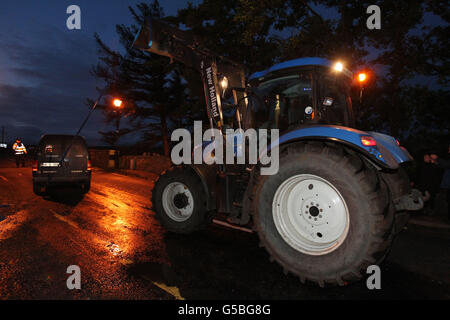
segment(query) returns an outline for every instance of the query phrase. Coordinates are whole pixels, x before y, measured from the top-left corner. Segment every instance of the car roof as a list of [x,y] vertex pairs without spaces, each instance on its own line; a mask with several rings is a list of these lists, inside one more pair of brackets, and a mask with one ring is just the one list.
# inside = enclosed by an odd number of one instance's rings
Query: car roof
[[73,142],[81,142],[86,143],[86,142],[84,138],[85,137],[72,135],[64,134],[46,134],[41,137],[40,141],[48,141],[50,140],[54,142],[65,141],[67,141],[72,139],[76,140]]

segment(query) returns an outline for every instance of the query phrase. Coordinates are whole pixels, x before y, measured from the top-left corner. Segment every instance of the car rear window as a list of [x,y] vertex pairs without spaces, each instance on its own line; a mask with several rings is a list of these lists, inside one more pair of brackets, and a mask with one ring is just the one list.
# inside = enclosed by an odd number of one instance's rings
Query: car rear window
[[87,156],[87,148],[85,143],[82,138],[76,138],[74,141],[72,136],[45,136],[41,141],[39,147],[39,154],[52,157],[58,157],[62,156],[65,151],[73,141],[73,143],[70,149],[67,154],[67,156]]

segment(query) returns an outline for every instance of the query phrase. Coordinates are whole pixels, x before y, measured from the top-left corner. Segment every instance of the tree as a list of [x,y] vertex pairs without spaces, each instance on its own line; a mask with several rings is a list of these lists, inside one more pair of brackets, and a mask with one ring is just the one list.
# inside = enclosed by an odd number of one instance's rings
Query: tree
[[[257,3],[251,1],[243,0],[239,2],[246,9],[237,14],[239,21],[252,23],[248,33],[259,32],[269,29],[276,29],[280,31],[291,28],[291,34],[279,42],[283,44],[283,49],[280,54],[282,60],[305,56],[322,56],[334,60],[343,60],[350,69],[366,68],[377,71],[378,76],[365,91],[364,105],[360,109],[358,122],[361,128],[384,131],[400,138],[414,140],[419,133],[448,134],[448,126],[444,125],[449,118],[449,113],[442,103],[438,108],[432,102],[448,95],[448,91],[432,83],[434,78],[444,87],[448,84],[449,64],[448,35],[449,31],[448,22],[450,18],[445,1],[412,1],[386,0],[376,2],[382,13],[382,28],[378,30],[369,30],[366,26],[366,9],[373,1],[350,1],[332,0],[302,1],[261,1]],[[309,4],[319,5],[335,12],[335,18],[331,19],[317,13]],[[434,14],[434,19],[441,19],[441,23],[430,25],[424,24],[424,16]],[[308,8],[308,15],[297,6]],[[445,121],[437,121],[436,115]]]
[[[371,86],[365,89],[364,103],[357,112],[359,128],[385,131],[403,140],[425,132],[437,131],[442,135],[448,135],[448,126],[438,119],[448,119],[448,113],[442,105],[436,108],[430,104],[448,96],[448,91],[444,89],[448,82],[449,54],[447,37],[449,16],[445,1],[395,0],[378,1],[382,15],[382,26],[380,30],[369,30],[366,26],[366,8],[373,3],[368,0],[357,1],[327,0],[304,1],[294,0],[229,0],[205,0],[196,6],[190,3],[174,17],[165,17],[166,22],[174,26],[187,27],[204,40],[204,46],[244,65],[248,74],[264,69],[279,61],[306,56],[320,56],[335,60],[342,60],[350,69],[357,70],[364,67],[377,73],[376,82],[373,74]],[[125,59],[119,54],[111,51],[98,39],[102,54],[101,61],[110,68],[116,65],[114,56],[123,62],[120,68],[120,90],[136,103],[131,118],[135,119],[138,127],[145,127],[145,138],[156,142],[162,140],[167,153],[169,128],[186,126],[195,117],[205,117],[203,88],[198,73],[176,63],[169,65],[166,58],[131,49],[129,57]],[[151,6],[140,4],[137,11],[129,8],[138,26],[143,22],[143,17],[149,14],[160,18],[163,12],[155,0]],[[138,27],[118,25],[117,30],[124,47],[129,47]],[[97,75],[104,78],[110,85],[117,83],[116,78],[99,67]],[[424,16],[431,14],[444,22],[430,26],[423,25]],[[416,86],[418,77],[435,78],[441,87],[418,81],[421,85]]]
[[[205,0],[197,6],[188,3],[187,8],[180,10],[175,20],[178,24],[183,24],[188,27],[203,40],[206,47],[247,67],[247,72],[252,72],[264,69],[271,65],[278,55],[279,47],[275,37],[269,37],[270,30],[266,28],[249,33],[248,31],[251,27],[253,22],[240,18],[239,14],[246,9],[239,0],[222,1],[218,0]],[[253,18],[258,20],[258,15]]]
[[[141,130],[143,139],[153,146],[162,143],[164,154],[168,157],[170,149],[169,136],[171,129],[175,123],[181,125],[186,122],[198,112],[195,99],[189,99],[187,85],[180,75],[180,66],[168,63],[168,59],[154,54],[131,48],[134,38],[143,22],[145,17],[150,16],[158,18],[163,18],[163,11],[157,0],[154,0],[150,5],[142,3],[137,5],[136,9],[128,7],[134,19],[136,25],[126,26],[122,24],[116,26],[116,30],[126,54],[111,50],[100,38],[96,33],[95,37],[99,48],[100,62],[93,68],[93,72],[96,77],[103,79],[106,83],[106,93],[115,96],[121,96],[125,101],[125,109],[119,113],[106,105],[99,106],[104,112],[106,121],[110,122],[121,116],[128,115],[133,128],[129,130],[122,130],[118,132],[125,134],[133,130]],[[103,134],[108,141],[112,141],[117,135],[108,132]]]
[[[431,103],[437,99],[437,92],[441,96],[449,95],[447,90],[441,90],[434,79],[438,79],[442,85],[448,81],[448,49],[444,50],[446,39],[443,32],[449,28],[441,25],[431,26],[424,24],[424,18],[426,14],[434,14],[436,18],[440,16],[445,17],[446,10],[438,11],[442,6],[439,1],[425,3],[419,0],[409,1],[396,1],[386,0],[378,3],[382,11],[382,29],[366,34],[367,43],[378,50],[379,54],[369,62],[373,65],[383,66],[377,89],[369,93],[369,100],[372,107],[372,113],[378,117],[378,122],[384,126],[389,133],[404,140],[408,138],[417,141],[418,135],[428,132],[434,136],[437,131],[448,135],[448,127],[439,121],[429,122],[428,120],[438,116],[442,119],[449,119],[448,111],[441,105],[437,108]],[[421,106],[416,101],[421,101]],[[415,85],[420,82],[420,86]]]

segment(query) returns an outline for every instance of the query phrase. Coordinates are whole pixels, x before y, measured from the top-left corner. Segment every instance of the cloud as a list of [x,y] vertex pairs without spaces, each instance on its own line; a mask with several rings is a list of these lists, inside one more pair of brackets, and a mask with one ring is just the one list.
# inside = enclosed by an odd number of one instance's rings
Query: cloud
[[[85,32],[72,33],[47,25],[40,25],[32,28],[25,28],[13,34],[0,34],[0,45],[2,49],[0,55],[0,125],[6,126],[9,133],[14,136],[19,135],[34,142],[43,133],[75,133],[88,111],[85,101],[87,97],[93,97],[97,94],[95,89],[100,83],[90,74],[91,66],[97,62],[97,58],[95,43],[93,37]],[[97,131],[105,126],[100,116],[96,115],[89,122],[85,132],[89,134],[88,138],[97,141],[98,137]]]
[[[41,133],[75,133],[88,112],[85,102],[88,97],[93,98],[97,96],[96,87],[103,87],[102,83],[96,80],[90,73],[92,65],[98,62],[97,49],[93,35],[96,31],[115,50],[122,49],[115,28],[115,24],[122,23],[128,25],[134,21],[128,10],[128,6],[138,4],[141,0],[118,1],[102,0],[77,0],[82,12],[82,29],[75,31],[66,29],[66,7],[73,3],[66,1],[2,1],[0,15],[0,126],[5,126],[9,137],[21,136],[24,140],[37,141]],[[110,126],[104,123],[101,112],[94,112],[82,133],[92,145],[100,141],[99,131],[110,131]],[[186,6],[186,0],[160,0],[166,14],[175,14],[178,9]],[[193,0],[195,4],[201,0]]]

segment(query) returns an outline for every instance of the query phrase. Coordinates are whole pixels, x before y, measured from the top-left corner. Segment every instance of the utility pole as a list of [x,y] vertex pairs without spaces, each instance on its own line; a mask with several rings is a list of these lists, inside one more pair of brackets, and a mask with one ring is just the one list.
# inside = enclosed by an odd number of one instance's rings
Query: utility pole
[[4,142],[5,134],[5,128],[6,127],[2,126],[2,134],[1,143],[4,144],[5,140]]
[[120,167],[119,145],[118,144],[120,136],[120,112],[116,120],[116,130],[115,149],[115,169],[119,169]]

